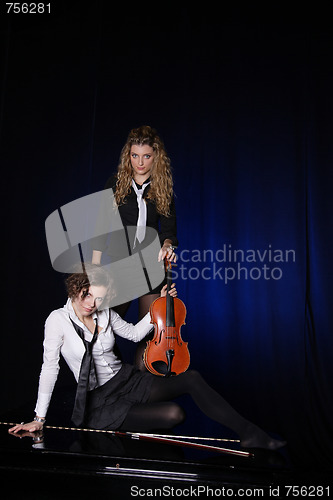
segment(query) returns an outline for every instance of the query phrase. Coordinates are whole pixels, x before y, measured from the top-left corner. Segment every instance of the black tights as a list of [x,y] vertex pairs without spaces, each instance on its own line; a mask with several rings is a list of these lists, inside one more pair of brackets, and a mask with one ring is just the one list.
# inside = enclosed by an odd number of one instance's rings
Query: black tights
[[211,388],[197,371],[191,370],[175,377],[166,378],[158,377],[153,382],[149,399],[147,403],[134,405],[129,411],[127,416],[122,426],[122,429],[139,431],[144,432],[159,429],[169,429],[183,422],[185,418],[185,414],[182,408],[171,400],[185,394],[189,394],[198,407],[209,417],[234,431],[243,439],[247,437],[249,429],[255,427],[238,413],[225,401],[221,395]]
[[190,370],[182,374],[174,377],[166,378],[156,376],[153,382],[149,399],[147,403],[137,404],[131,407],[120,429],[128,431],[145,432],[166,429],[170,429],[184,421],[185,414],[182,408],[171,400],[184,394],[189,394],[198,407],[210,418],[231,429],[237,433],[240,439],[242,447],[254,448],[258,447],[271,450],[275,450],[285,445],[285,441],[275,440],[258,427],[244,418],[225,401],[223,397],[209,386],[197,371]]

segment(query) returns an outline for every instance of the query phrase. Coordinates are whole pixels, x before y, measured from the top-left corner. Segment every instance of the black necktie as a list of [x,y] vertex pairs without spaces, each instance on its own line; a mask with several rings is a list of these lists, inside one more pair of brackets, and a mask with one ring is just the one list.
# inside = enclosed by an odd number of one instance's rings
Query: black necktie
[[72,420],[76,426],[80,426],[84,422],[87,392],[90,387],[94,388],[97,383],[95,368],[92,355],[92,347],[97,338],[98,330],[97,320],[96,320],[95,330],[91,342],[84,339],[84,330],[80,327],[70,318],[73,325],[77,333],[83,341],[85,348],[85,352],[82,359],[76,394],[73,412],[72,415]]

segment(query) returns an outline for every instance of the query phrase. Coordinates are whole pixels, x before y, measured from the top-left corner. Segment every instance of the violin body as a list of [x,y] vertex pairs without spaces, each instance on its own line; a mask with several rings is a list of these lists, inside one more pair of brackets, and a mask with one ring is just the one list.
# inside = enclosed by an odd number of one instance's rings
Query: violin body
[[180,332],[181,326],[185,324],[186,312],[186,306],[179,298],[170,296],[169,292],[171,285],[170,269],[167,275],[167,293],[166,297],[159,297],[150,306],[151,321],[154,325],[154,335],[152,340],[148,341],[143,358],[146,368],[153,374],[166,377],[177,375],[186,371],[190,363],[190,356],[188,348],[188,343],[182,340]]

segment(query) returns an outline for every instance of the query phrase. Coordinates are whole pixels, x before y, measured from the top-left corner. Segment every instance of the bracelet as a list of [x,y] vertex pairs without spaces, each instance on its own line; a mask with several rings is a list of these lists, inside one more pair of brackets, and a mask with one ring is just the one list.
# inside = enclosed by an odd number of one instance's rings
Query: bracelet
[[45,423],[46,419],[44,418],[39,417],[35,416],[34,419],[34,421],[39,422],[43,424]]

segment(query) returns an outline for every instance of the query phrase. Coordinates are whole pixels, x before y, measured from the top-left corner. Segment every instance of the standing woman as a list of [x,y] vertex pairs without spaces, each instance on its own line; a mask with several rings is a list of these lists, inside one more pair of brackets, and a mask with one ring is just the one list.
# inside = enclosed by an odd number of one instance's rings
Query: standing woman
[[[156,257],[160,262],[166,257],[171,261],[177,260],[173,249],[178,245],[176,217],[173,188],[173,181],[170,162],[163,143],[155,130],[149,126],[143,126],[132,129],[121,152],[117,174],[109,178],[104,189],[112,188],[121,219],[124,227],[137,226],[137,232],[130,242],[131,247],[134,252],[145,246],[146,227],[151,227],[157,231],[160,239],[161,249]],[[139,320],[143,318],[148,311],[153,301],[159,297],[163,282],[161,285],[143,296],[139,298]],[[100,264],[102,255],[106,248],[106,239],[99,239],[94,245],[92,264]],[[143,339],[137,350],[136,363],[139,368],[145,370],[141,355],[147,342]],[[130,304],[130,303],[115,308],[123,318]]]

